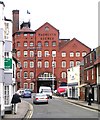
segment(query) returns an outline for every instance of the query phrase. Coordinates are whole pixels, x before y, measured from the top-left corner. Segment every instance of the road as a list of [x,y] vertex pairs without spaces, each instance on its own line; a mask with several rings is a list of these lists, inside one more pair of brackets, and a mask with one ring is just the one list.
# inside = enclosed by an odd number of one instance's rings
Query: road
[[91,110],[87,108],[85,108],[81,106],[75,105],[66,101],[67,100],[62,100],[56,97],[57,98],[49,99],[49,103],[47,104],[36,104],[36,105],[31,102],[33,101],[29,101],[33,104],[33,110],[34,108],[32,118],[98,118],[98,112],[93,110]]

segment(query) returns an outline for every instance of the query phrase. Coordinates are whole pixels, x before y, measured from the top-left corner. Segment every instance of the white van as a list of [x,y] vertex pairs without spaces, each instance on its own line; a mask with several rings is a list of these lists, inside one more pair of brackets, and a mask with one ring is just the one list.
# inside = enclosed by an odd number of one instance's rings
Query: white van
[[51,87],[45,86],[40,86],[39,91],[39,93],[43,93],[47,95],[49,99],[50,97],[52,100],[52,94]]

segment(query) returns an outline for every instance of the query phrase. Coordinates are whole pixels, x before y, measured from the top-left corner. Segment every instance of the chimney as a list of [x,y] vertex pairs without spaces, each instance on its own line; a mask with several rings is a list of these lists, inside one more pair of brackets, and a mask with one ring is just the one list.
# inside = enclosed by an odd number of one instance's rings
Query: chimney
[[14,10],[12,11],[13,23],[13,27],[12,32],[13,34],[19,30],[19,10]]

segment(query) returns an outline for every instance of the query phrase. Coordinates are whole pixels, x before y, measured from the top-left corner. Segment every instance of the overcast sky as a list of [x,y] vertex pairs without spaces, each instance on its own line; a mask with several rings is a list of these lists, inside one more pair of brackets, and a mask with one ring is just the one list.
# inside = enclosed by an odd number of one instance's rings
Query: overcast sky
[[[34,30],[38,29],[41,26],[46,22],[48,22],[52,25],[57,29],[59,30],[60,34],[60,39],[71,39],[75,37],[77,39],[88,46],[88,47],[92,48],[92,49],[97,47],[98,45],[98,3],[100,0],[0,0],[4,2],[5,6],[5,15],[8,19],[12,19],[12,10],[20,10],[20,23],[28,21],[30,18],[31,24],[31,29]],[[30,13],[31,14],[27,14],[27,9]]]

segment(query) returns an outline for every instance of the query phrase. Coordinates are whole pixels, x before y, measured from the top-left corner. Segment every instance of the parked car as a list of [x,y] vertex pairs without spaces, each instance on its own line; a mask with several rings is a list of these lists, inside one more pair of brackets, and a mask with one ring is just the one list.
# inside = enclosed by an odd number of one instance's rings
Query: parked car
[[20,97],[22,97],[24,92],[24,89],[19,89],[17,92]]
[[57,90],[56,95],[59,96],[63,96],[63,97],[67,96],[67,89],[63,88],[64,87],[61,87],[57,88]]
[[39,103],[47,103],[48,105],[48,98],[46,94],[40,93],[36,93],[33,97],[33,103],[36,103],[34,104]]
[[31,98],[32,93],[30,92],[32,91],[26,90],[25,89],[22,95],[23,98]]

